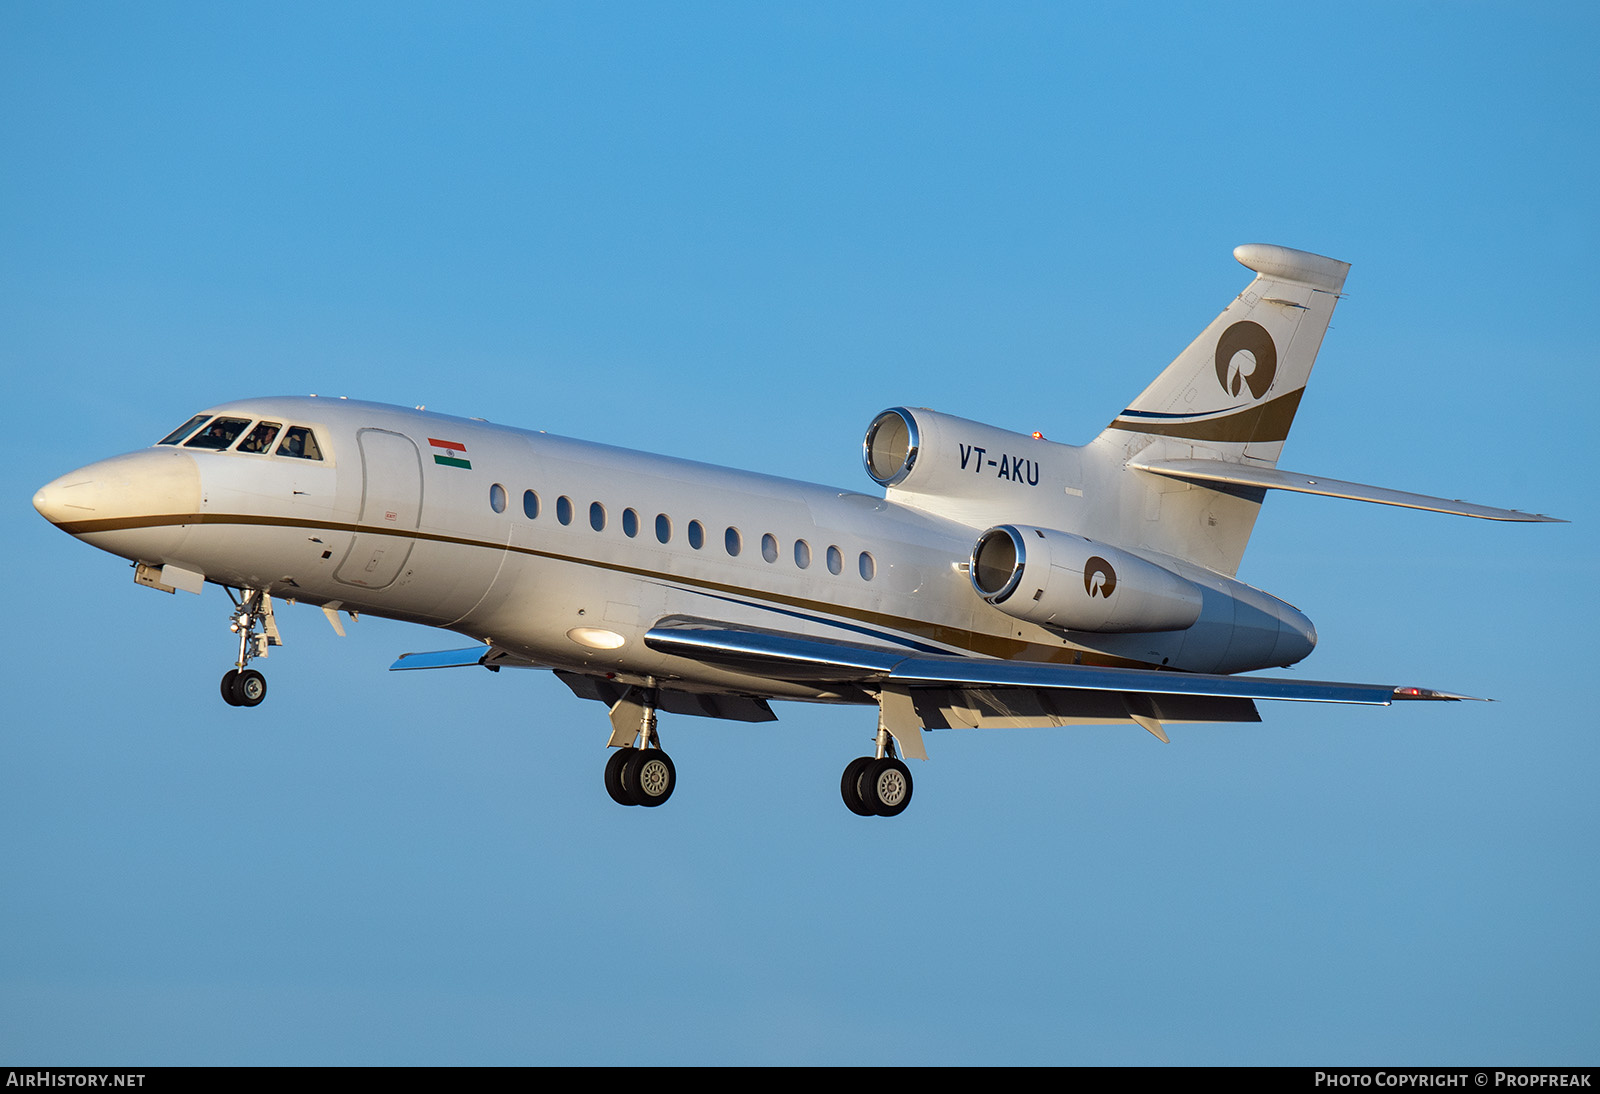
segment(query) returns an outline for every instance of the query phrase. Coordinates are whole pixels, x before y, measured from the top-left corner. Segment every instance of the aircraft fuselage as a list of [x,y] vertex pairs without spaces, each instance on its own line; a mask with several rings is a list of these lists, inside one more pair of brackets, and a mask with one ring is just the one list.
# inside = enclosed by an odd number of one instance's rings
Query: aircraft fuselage
[[[689,616],[868,645],[1069,664],[1142,665],[1227,673],[1292,663],[1311,651],[1315,633],[1298,611],[1253,588],[1174,558],[1159,561],[1204,590],[1205,606],[1198,623],[1180,632],[1069,636],[1001,613],[975,594],[966,569],[981,526],[947,519],[881,497],[464,419],[350,400],[307,397],[245,400],[212,408],[205,414],[310,427],[319,441],[321,460],[165,445],[91,464],[42,488],[35,505],[63,529],[102,549],[149,566],[173,566],[218,584],[457,631],[552,668],[622,679],[671,679],[687,690],[740,690],[775,698],[871,702],[859,691],[762,678],[649,650],[642,636],[664,616]],[[1038,458],[1017,455],[1018,480],[1038,482]],[[976,463],[975,445],[955,442],[950,460]]]

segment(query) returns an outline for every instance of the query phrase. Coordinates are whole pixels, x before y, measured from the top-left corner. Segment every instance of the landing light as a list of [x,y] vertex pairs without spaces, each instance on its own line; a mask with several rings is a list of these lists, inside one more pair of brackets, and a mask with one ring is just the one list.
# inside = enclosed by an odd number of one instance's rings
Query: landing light
[[611,650],[620,648],[627,643],[625,637],[613,631],[600,628],[578,627],[567,631],[567,637],[577,643],[597,650]]

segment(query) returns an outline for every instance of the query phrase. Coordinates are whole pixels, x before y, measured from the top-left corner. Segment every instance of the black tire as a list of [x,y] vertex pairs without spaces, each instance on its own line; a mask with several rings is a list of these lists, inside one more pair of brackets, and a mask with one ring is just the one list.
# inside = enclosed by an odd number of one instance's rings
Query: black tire
[[630,806],[639,804],[625,788],[622,779],[624,766],[636,750],[631,745],[619,749],[609,758],[605,768],[604,785],[612,800],[621,805]]
[[669,799],[675,787],[675,768],[669,756],[660,749],[637,750],[624,769],[623,781],[637,803],[649,807],[659,806]]
[[845,769],[841,779],[841,797],[849,810],[859,816],[872,816],[876,813],[863,799],[861,792],[861,777],[868,766],[875,762],[874,757],[860,757],[850,762]]
[[234,689],[238,673],[238,669],[231,669],[221,678],[221,697],[231,706],[238,706],[239,702],[235,694]]
[[258,705],[266,698],[267,686],[264,676],[259,671],[247,669],[239,672],[233,683],[233,694],[236,705],[247,707],[253,707]]
[[861,780],[862,796],[865,804],[873,809],[877,815],[888,817],[900,815],[910,803],[913,789],[909,769],[899,760],[891,757],[876,760],[867,768]]

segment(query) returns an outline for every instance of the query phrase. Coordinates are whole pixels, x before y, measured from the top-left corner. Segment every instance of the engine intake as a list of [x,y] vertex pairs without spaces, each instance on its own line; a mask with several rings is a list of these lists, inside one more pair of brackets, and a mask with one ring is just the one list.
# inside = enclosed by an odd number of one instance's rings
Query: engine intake
[[1202,605],[1201,589],[1186,579],[1136,555],[1069,533],[1026,525],[1001,525],[984,532],[973,549],[969,571],[974,588],[988,603],[1017,618],[1052,627],[1104,633],[1123,633],[1183,630],[1198,620]]
[[900,484],[913,470],[919,450],[919,433],[915,417],[908,410],[894,408],[880,413],[870,425],[864,440],[863,453],[864,463],[869,476],[880,485],[887,487]]

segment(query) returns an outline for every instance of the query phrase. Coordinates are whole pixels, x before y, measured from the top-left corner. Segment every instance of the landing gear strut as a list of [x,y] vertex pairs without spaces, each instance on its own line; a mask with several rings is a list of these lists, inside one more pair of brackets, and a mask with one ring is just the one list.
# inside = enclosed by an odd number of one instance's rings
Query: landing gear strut
[[[657,690],[653,686],[640,689],[631,689],[612,707],[613,743],[617,742],[619,735],[626,741],[610,758],[605,769],[605,786],[612,799],[622,805],[660,806],[671,796],[676,783],[675,768],[670,758],[660,746],[656,725]],[[630,734],[632,719],[637,716],[636,729]]]
[[896,816],[905,810],[911,801],[913,786],[909,769],[895,754],[894,738],[880,721],[875,756],[857,758],[847,765],[841,780],[841,795],[847,808],[859,816]]
[[266,696],[267,685],[263,674],[246,666],[255,656],[266,656],[269,646],[282,645],[275,623],[270,595],[263,590],[242,589],[240,598],[233,598],[233,591],[228,589],[229,596],[234,599],[235,607],[229,628],[239,636],[239,655],[235,668],[226,673],[221,679],[221,695],[228,705],[250,707],[260,704]]

